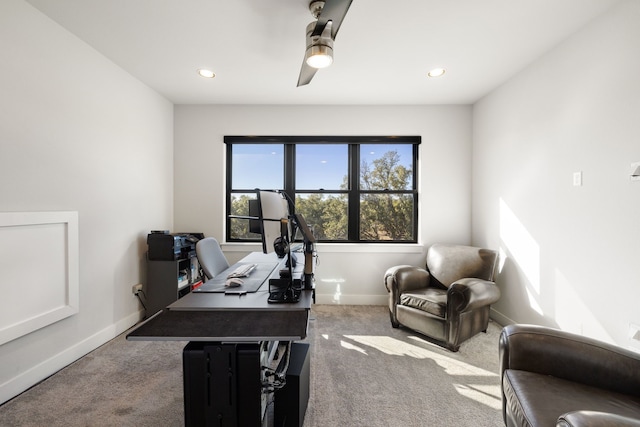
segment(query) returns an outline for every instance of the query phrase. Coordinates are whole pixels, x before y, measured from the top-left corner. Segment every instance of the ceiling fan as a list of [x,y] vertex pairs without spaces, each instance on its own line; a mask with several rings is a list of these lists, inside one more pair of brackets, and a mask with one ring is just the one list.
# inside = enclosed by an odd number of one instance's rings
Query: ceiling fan
[[307,85],[312,79],[319,68],[324,68],[330,65],[333,61],[333,43],[339,28],[353,0],[312,0],[309,5],[309,9],[311,13],[316,20],[312,22],[307,26],[306,35],[306,50],[298,81],[297,86]]

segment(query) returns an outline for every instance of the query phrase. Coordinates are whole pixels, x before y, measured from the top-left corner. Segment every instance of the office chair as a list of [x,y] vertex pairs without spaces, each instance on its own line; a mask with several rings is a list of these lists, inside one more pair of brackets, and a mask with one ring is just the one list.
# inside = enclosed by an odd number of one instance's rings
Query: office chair
[[207,237],[197,242],[196,247],[196,253],[199,263],[203,270],[207,280],[211,279],[229,267],[229,264],[219,245],[218,241],[212,237]]

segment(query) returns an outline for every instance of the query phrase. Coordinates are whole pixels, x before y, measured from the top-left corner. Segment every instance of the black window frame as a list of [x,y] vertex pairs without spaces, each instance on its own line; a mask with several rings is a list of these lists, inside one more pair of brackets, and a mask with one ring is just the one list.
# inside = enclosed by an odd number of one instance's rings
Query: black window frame
[[[232,193],[251,193],[256,189],[232,189],[232,146],[236,144],[280,144],[284,145],[283,180],[284,188],[268,189],[263,190],[282,190],[289,196],[291,200],[295,200],[296,193],[313,194],[348,194],[348,236],[346,240],[318,240],[322,243],[376,243],[397,244],[418,243],[418,158],[421,136],[224,136],[224,142],[226,146],[226,176],[225,180],[226,220],[225,233],[227,242],[258,242],[260,239],[230,238],[231,226],[230,212]],[[360,240],[360,199],[362,194],[411,194],[413,198],[412,238],[408,240]],[[349,186],[348,190],[324,189],[295,189],[295,182],[296,161],[295,152],[295,146],[303,144],[335,144],[348,146],[348,176]],[[412,145],[412,188],[407,190],[360,190],[360,146],[374,144],[391,146],[396,145]]]

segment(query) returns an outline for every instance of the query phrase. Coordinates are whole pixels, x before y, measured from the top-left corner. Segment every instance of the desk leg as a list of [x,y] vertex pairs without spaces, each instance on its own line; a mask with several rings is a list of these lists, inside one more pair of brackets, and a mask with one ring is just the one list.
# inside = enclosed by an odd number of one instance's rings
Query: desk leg
[[308,403],[310,388],[310,352],[308,343],[292,343],[290,360],[286,376],[286,385],[281,389],[275,391],[275,427],[302,427]]

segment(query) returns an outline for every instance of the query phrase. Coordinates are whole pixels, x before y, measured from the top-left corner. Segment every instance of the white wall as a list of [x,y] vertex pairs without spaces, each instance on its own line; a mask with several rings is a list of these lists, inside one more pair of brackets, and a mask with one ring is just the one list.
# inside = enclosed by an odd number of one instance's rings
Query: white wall
[[[495,314],[506,322],[521,322],[551,325],[627,346],[634,344],[627,337],[629,323],[640,324],[640,182],[630,182],[630,163],[640,161],[640,2],[628,1],[599,18],[548,53],[473,107],[473,240],[475,244],[502,248],[507,258],[498,280],[503,296],[495,306]],[[583,172],[583,186],[573,186],[573,172]]]
[[[437,241],[470,243],[471,106],[374,107],[360,106],[213,106],[182,105],[175,107],[175,195],[174,214],[176,230],[200,231],[224,241],[225,149],[223,139],[225,135],[421,135],[419,182],[420,188],[420,245],[318,245],[320,263],[316,273],[318,303],[385,304],[387,294],[381,281],[386,268],[399,264],[423,264],[425,246]],[[257,245],[222,245],[229,261],[234,262],[250,251],[259,250]]]
[[[80,290],[79,313],[39,330],[0,346],[0,403],[20,392],[115,336],[136,322],[140,316],[138,302],[131,292],[131,286],[144,280],[143,260],[148,229],[171,228],[173,198],[173,105],[130,76],[87,45],[21,0],[3,0],[0,4],[0,51],[3,55],[0,76],[0,211],[77,211],[79,218],[79,282]],[[0,290],[14,286],[29,286],[29,271],[20,283],[0,283]],[[29,241],[14,250],[29,256]]]
[[[421,135],[420,162],[420,245],[319,245],[318,303],[384,304],[386,299],[381,277],[386,268],[399,263],[422,264],[425,247],[436,241],[466,243],[501,248],[506,256],[498,281],[504,294],[493,314],[504,321],[549,324],[626,345],[629,323],[640,324],[638,242],[640,238],[640,183],[629,182],[629,162],[640,161],[640,55],[640,2],[629,1],[591,24],[474,106],[459,106],[176,106],[171,104],[21,0],[3,0],[0,7],[0,211],[79,211],[80,313],[0,346],[0,402],[4,401],[121,332],[140,318],[139,307],[130,286],[144,280],[145,237],[150,228],[200,232],[224,239],[224,135]],[[223,245],[232,263],[258,246]],[[572,187],[572,173],[583,170],[584,186]],[[23,284],[0,283],[0,287],[28,285],[28,273]],[[28,242],[17,251],[28,252]]]

